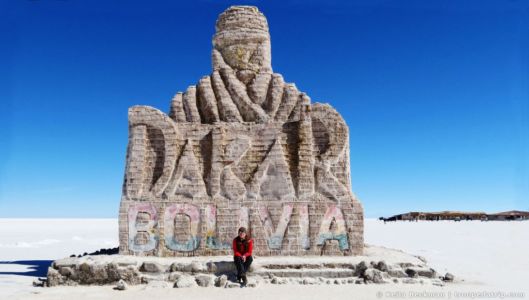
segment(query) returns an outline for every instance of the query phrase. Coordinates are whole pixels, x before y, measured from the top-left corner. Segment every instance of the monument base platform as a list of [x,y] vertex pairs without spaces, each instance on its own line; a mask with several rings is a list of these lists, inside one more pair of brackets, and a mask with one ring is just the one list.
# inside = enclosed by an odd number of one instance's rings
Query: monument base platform
[[[408,254],[398,250],[366,245],[364,256],[301,256],[261,257],[255,256],[248,275],[248,287],[254,287],[260,284],[367,284],[374,283],[411,284],[416,283],[423,284],[444,285],[446,277],[438,276],[437,272],[428,266],[424,258]],[[115,255],[94,255],[96,256],[73,257],[56,260],[49,269],[45,285],[50,287],[61,285],[103,285],[120,283],[132,285],[145,284],[181,287],[239,287],[235,280],[236,270],[231,256],[173,257],[150,257]]]

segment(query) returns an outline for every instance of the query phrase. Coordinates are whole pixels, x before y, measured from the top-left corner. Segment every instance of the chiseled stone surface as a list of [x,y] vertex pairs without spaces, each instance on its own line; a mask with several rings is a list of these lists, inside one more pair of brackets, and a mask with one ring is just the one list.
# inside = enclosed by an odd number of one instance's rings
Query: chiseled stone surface
[[261,256],[284,255],[360,255],[363,251],[363,208],[351,190],[348,127],[339,113],[327,104],[314,103],[292,83],[286,83],[281,75],[272,71],[270,35],[266,18],[255,6],[231,6],[219,16],[213,38],[212,73],[203,77],[184,92],[177,93],[171,101],[168,115],[150,106],[134,106],[129,109],[129,139],[119,219],[120,239],[120,254],[148,256],[206,256],[231,254],[231,241],[240,226],[245,226],[254,240],[254,254]]

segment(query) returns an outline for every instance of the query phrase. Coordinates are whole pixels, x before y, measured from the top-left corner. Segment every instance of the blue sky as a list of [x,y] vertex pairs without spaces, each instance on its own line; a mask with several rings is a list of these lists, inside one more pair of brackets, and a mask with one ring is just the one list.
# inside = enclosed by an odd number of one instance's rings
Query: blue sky
[[32,1],[1,1],[0,6],[0,206],[0,217],[116,217],[121,194],[128,134],[127,110],[131,105],[146,104],[167,111],[171,97],[210,72],[211,39],[217,15],[232,4],[254,4],[267,16],[271,31],[273,68],[317,102],[329,102],[343,115],[350,128],[352,189],[363,203],[367,217],[385,216],[411,210],[477,210],[490,212],[514,209],[529,210],[529,1],[446,0],[428,1],[220,1],[112,1],[36,0]]

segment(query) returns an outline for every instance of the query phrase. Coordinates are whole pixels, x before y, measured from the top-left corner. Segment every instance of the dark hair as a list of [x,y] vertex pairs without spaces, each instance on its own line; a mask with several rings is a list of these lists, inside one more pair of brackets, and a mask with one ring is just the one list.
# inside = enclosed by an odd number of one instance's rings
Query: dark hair
[[238,229],[238,233],[244,232],[245,234],[246,232],[246,228],[245,227],[241,227]]

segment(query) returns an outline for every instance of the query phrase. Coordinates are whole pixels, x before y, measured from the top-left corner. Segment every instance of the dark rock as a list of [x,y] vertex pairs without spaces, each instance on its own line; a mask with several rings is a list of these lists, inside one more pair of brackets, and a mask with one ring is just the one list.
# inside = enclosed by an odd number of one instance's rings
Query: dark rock
[[89,255],[115,255],[119,254],[119,247],[114,247],[116,248],[103,248],[94,252],[90,253],[84,252],[82,255],[80,254],[76,256],[77,255],[73,254],[69,257],[81,257]]
[[389,268],[388,267],[385,261],[380,261],[376,264],[375,268],[383,272],[387,272]]
[[437,274],[435,270],[431,268],[420,268],[422,269],[417,269],[418,275],[423,277],[432,278],[436,278],[437,276]]
[[159,264],[155,262],[144,262],[140,268],[141,273],[142,272],[155,273],[160,273],[165,271],[163,267]]
[[407,268],[405,271],[405,272],[408,276],[409,277],[414,278],[418,277],[418,274],[416,270],[412,268]]
[[411,268],[407,268],[406,270],[406,274],[408,274],[408,276],[414,278],[419,276],[424,277],[431,278],[435,278],[437,277],[436,270],[429,268],[413,267]]
[[360,263],[356,265],[355,271],[354,275],[360,277],[362,277],[364,273],[368,268],[368,267],[365,261],[361,261]]
[[442,277],[442,280],[448,282],[453,282],[455,278],[455,276],[454,275],[450,273],[446,273],[444,277]]
[[59,273],[63,276],[68,277],[72,275],[73,273],[73,272],[72,268],[68,267],[60,267],[59,269]]

